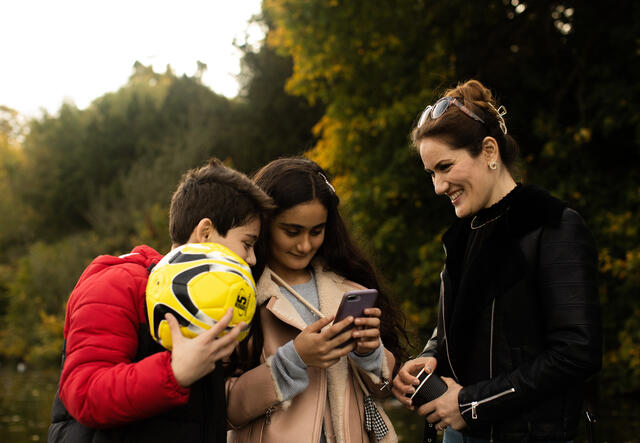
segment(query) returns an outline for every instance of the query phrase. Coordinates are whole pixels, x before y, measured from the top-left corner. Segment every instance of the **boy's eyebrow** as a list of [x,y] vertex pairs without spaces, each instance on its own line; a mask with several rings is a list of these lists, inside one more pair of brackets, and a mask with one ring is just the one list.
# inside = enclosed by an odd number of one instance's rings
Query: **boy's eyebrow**
[[254,241],[257,241],[258,237],[257,235],[253,234],[245,234],[247,238],[248,238]]

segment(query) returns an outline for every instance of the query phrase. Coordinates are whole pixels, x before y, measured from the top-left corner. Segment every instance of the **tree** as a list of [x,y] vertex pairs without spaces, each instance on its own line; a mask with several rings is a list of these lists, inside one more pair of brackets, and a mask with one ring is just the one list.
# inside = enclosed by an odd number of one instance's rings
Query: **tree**
[[321,104],[310,105],[306,99],[287,93],[284,88],[285,83],[292,73],[292,57],[277,55],[274,50],[263,44],[256,50],[246,43],[238,47],[244,52],[240,77],[241,87],[240,93],[236,101],[237,107],[234,115],[235,139],[228,142],[235,146],[233,160],[236,167],[248,173],[253,172],[269,161],[280,156],[301,154],[315,144],[315,137],[311,130],[322,114],[323,108]]
[[20,198],[19,189],[19,178],[20,172],[24,165],[24,157],[21,147],[21,143],[24,137],[25,127],[18,112],[5,106],[0,106],[0,211],[2,215],[2,227],[0,231],[0,263],[7,261],[20,250],[25,247],[29,239],[33,238],[24,221],[33,216],[25,206]]
[[157,111],[162,104],[172,78],[150,72],[137,63],[134,74],[119,92],[107,94],[97,99],[85,110],[80,110],[72,104],[64,104],[56,115],[45,114],[42,118],[30,120],[29,133],[24,142],[25,167],[22,172],[21,197],[27,205],[40,215],[32,228],[38,231],[41,239],[54,240],[63,235],[88,229],[91,225],[88,209],[98,194],[108,187],[118,177],[126,174],[133,161],[152,149],[162,136],[162,122]]

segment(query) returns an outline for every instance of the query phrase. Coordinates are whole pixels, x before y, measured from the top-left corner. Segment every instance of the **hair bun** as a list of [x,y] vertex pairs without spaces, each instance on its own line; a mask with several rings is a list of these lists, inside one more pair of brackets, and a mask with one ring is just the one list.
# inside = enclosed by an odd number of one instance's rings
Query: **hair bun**
[[506,115],[506,108],[498,105],[490,89],[486,88],[479,80],[469,80],[463,83],[460,83],[454,88],[448,90],[445,95],[450,96],[462,97],[467,105],[474,106],[482,109],[482,111],[492,117],[488,120],[493,120],[505,136],[507,133],[506,123],[503,116]]
[[461,96],[467,101],[474,103],[479,102],[491,103],[495,104],[495,101],[490,90],[477,80],[469,80],[463,83],[460,83],[454,88],[447,91],[445,95],[450,96]]

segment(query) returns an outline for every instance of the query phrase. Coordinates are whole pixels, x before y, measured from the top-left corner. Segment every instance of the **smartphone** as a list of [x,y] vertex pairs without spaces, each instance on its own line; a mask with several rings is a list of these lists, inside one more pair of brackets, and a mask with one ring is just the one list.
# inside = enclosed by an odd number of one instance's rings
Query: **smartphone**
[[[378,292],[376,289],[364,289],[362,290],[355,290],[344,293],[339,307],[335,315],[334,324],[350,316],[356,317],[365,317],[364,310],[368,308],[374,307],[377,298]],[[355,340],[352,338],[337,347],[343,347],[353,342]],[[340,332],[341,333],[354,327],[353,323]]]
[[447,392],[448,386],[438,375],[432,372],[428,374],[423,368],[417,376],[420,381],[420,383],[412,395],[408,394],[405,396],[411,398],[413,407],[418,407],[435,399]]

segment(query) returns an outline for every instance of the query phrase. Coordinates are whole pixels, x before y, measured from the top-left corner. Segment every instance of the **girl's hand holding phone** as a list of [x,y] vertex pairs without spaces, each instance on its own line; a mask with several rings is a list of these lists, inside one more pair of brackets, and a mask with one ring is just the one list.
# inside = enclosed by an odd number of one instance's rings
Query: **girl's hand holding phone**
[[381,310],[378,308],[368,308],[364,310],[365,317],[359,317],[354,320],[355,330],[351,336],[357,340],[355,351],[357,354],[364,355],[371,353],[380,346],[380,324]]
[[355,320],[351,315],[341,321],[325,328],[335,317],[331,316],[320,319],[303,329],[294,340],[294,346],[298,354],[307,365],[311,367],[326,368],[331,366],[338,362],[341,357],[346,355],[355,348],[355,342],[342,347],[338,346],[351,339],[353,331],[350,329],[344,330]]

